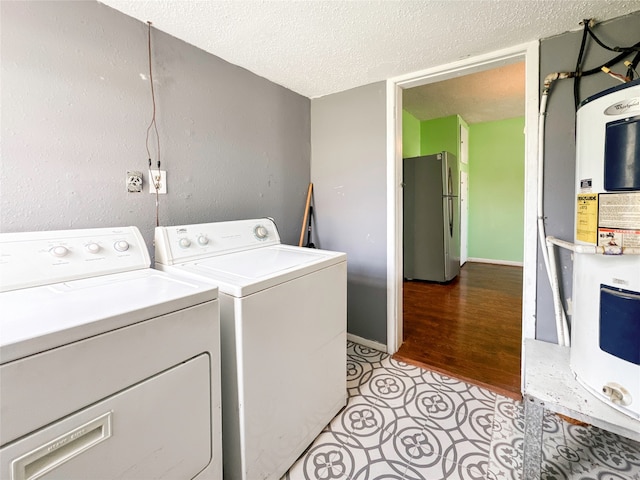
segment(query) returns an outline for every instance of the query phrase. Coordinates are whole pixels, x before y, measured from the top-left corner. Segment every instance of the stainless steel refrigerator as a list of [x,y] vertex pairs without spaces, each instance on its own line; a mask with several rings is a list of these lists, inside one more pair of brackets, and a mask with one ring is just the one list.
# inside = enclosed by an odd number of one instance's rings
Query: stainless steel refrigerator
[[460,237],[459,172],[457,158],[447,151],[432,155],[403,159],[403,234],[404,278],[409,279],[445,282],[452,280],[460,273]]

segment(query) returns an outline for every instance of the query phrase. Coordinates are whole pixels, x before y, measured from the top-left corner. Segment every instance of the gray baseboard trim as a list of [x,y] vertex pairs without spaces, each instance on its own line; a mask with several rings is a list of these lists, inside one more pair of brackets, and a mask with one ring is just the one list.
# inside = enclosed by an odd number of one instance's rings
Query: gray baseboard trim
[[347,340],[348,340],[373,349],[387,353],[387,346],[379,342],[363,338],[353,334],[347,333]]

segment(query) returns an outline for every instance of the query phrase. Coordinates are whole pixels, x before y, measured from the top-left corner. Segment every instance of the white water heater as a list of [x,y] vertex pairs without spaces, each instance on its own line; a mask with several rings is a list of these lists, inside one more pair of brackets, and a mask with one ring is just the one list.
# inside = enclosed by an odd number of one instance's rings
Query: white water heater
[[627,254],[624,249],[640,247],[640,79],[602,92],[583,101],[577,113],[575,244],[604,247],[605,254],[574,253],[573,284],[573,313],[572,318],[570,366],[578,381],[598,398],[634,418],[640,418],[640,255]]

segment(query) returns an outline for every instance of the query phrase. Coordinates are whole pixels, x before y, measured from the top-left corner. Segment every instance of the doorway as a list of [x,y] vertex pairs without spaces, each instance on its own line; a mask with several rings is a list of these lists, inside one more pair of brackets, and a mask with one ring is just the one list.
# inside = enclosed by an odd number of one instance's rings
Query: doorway
[[[520,387],[521,337],[524,161],[524,61],[507,65],[403,91],[403,158],[419,152],[418,158],[404,161],[403,179],[405,200],[410,199],[404,206],[404,234],[409,236],[404,238],[404,276],[410,271],[412,280],[404,280],[403,297],[404,339],[396,358],[448,374],[511,396],[519,396]],[[413,177],[413,168],[406,170],[408,163],[432,162],[434,154],[443,150],[451,152],[460,187],[455,189],[460,213],[454,215],[455,223],[459,223],[460,235],[452,235],[453,245],[439,253],[436,242],[425,251],[427,237],[414,237],[414,220],[438,240],[446,230],[436,217],[443,210],[435,201],[425,202],[419,191],[432,188]],[[455,261],[462,266],[467,260],[467,231],[470,223],[471,262],[453,279],[444,284],[437,274],[438,260],[445,260],[455,252]],[[473,219],[468,220],[468,174],[474,182],[472,205]],[[468,139],[472,131],[473,145]],[[409,217],[406,209],[411,206]]]
[[522,338],[534,338],[535,327],[536,232],[535,227],[537,193],[536,189],[537,147],[538,59],[538,43],[534,43],[519,46],[390,80],[387,82],[388,114],[387,128],[389,149],[388,154],[389,181],[388,196],[388,230],[390,234],[388,240],[388,271],[389,283],[396,286],[388,291],[387,349],[389,353],[396,353],[402,343],[403,333],[402,293],[402,190],[400,185],[402,177],[402,150],[401,145],[402,131],[401,126],[403,89],[444,80],[501,66],[524,60],[526,64],[526,95],[525,108],[526,132],[525,183],[527,187],[525,194],[525,235],[522,304]]

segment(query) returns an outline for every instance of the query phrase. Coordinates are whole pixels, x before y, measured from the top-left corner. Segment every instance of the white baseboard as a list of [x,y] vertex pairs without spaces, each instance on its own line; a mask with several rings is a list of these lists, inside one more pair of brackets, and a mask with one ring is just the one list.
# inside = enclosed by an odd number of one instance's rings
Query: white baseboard
[[523,267],[523,262],[510,261],[506,260],[487,259],[479,258],[468,258],[467,260],[468,262],[483,263],[503,265],[512,266],[516,266]]
[[387,346],[379,342],[363,338],[353,334],[347,333],[347,340],[348,340],[373,349],[387,353]]

